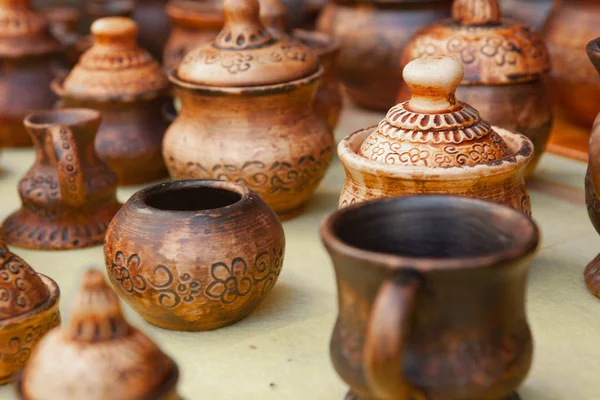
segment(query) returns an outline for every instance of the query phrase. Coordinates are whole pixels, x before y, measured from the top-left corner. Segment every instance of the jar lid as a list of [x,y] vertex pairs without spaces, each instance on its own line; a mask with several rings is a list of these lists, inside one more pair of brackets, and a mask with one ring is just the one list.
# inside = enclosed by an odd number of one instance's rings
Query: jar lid
[[65,79],[59,91],[59,95],[87,99],[109,100],[107,99],[124,100],[145,97],[152,97],[164,92],[168,89],[168,81],[160,66],[146,50],[140,48],[137,44],[138,25],[132,20],[125,17],[108,17],[97,20],[92,24],[91,31],[94,38],[94,45],[80,57],[79,62]]
[[369,135],[360,148],[359,155],[381,163],[433,167],[470,166],[501,159],[509,155],[509,148],[502,138],[485,120],[481,119],[478,112],[470,105],[456,101],[455,92],[462,79],[464,72],[462,65],[452,57],[432,57],[417,59],[409,63],[403,71],[403,78],[413,94],[410,100],[392,107],[376,129]]
[[285,83],[306,77],[318,71],[319,65],[316,55],[302,43],[284,38],[273,37],[261,22],[259,16],[259,5],[257,0],[223,0],[223,9],[225,20],[225,26],[214,41],[202,45],[187,54],[177,69],[176,75],[178,79],[187,83],[217,87],[249,87]]
[[50,31],[49,25],[43,14],[35,12],[31,7],[28,0],[0,0],[0,57],[7,58],[18,58],[28,56],[47,54],[57,52],[61,50],[61,45],[57,39],[53,37]]
[[466,71],[462,85],[477,84],[510,84],[534,80],[550,70],[550,60],[547,49],[541,35],[531,30],[529,26],[519,22],[501,18],[498,0],[454,0],[451,19],[439,22],[418,31],[405,48],[402,65],[416,58],[436,56],[451,56],[461,61]]

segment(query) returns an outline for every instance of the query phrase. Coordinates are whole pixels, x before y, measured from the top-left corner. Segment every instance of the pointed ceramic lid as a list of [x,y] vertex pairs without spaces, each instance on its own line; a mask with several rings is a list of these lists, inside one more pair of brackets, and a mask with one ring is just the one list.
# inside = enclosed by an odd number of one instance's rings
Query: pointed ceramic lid
[[474,165],[500,159],[509,155],[509,150],[505,142],[479,114],[474,108],[455,99],[455,92],[464,74],[462,64],[450,57],[418,58],[408,64],[403,71],[404,80],[412,92],[411,100],[392,107],[373,133],[363,143],[358,154],[373,160],[387,164],[415,165],[433,167],[446,167]]
[[137,45],[138,26],[133,20],[123,17],[108,17],[97,20],[92,24],[91,31],[94,37],[94,45],[82,55],[78,63],[63,82],[60,94],[77,98],[94,99],[125,99],[156,95],[165,92],[168,87],[168,81],[160,66],[147,51]]
[[457,59],[463,64],[465,71],[463,85],[474,84],[509,84],[533,80],[538,78],[550,69],[550,60],[547,49],[540,34],[533,31],[526,25],[519,22],[501,18],[498,0],[453,0],[452,19],[441,21],[418,31],[405,48],[402,65],[416,58],[436,56],[451,56]]
[[61,51],[61,44],[51,35],[48,23],[43,15],[34,11],[30,6],[29,0],[0,0],[0,57],[14,58],[32,55],[39,55]]
[[155,343],[125,320],[115,293],[107,284],[101,271],[89,270],[84,274],[82,287],[72,304],[70,319],[63,327],[56,328],[45,336],[33,351],[21,377],[20,389],[24,398],[39,400],[77,400],[81,399],[92,400],[166,399],[173,393],[177,378],[177,366]]
[[223,0],[223,9],[225,20],[225,26],[214,41],[204,44],[193,50],[184,58],[177,70],[177,78],[187,83],[218,87],[246,87],[268,85],[288,82],[305,77],[318,71],[319,65],[316,55],[304,45],[296,41],[273,37],[261,22],[259,16],[259,5],[257,0]]

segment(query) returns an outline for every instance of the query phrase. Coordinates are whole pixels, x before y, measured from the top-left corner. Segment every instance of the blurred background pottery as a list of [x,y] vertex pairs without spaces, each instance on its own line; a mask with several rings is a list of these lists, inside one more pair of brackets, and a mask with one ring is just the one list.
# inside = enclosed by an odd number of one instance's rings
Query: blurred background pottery
[[148,322],[166,329],[189,331],[213,330],[235,323],[250,314],[269,293],[276,283],[282,267],[285,248],[284,231],[276,215],[248,186],[223,181],[187,180],[154,185],[134,194],[117,215],[108,229],[104,251],[108,275],[117,293]]
[[537,31],[541,30],[552,8],[554,0],[499,0],[503,16],[507,18],[513,19],[529,25],[533,30]]
[[169,123],[161,113],[163,105],[169,101],[169,83],[161,67],[148,52],[138,47],[136,40],[138,27],[131,19],[120,17],[98,19],[92,26],[92,33],[95,39],[92,47],[84,53],[79,62],[64,80],[59,78],[52,86],[61,99],[60,107],[86,107],[96,109],[102,113],[103,122],[96,138],[95,147],[99,156],[117,175],[120,185],[140,184],[158,180],[168,175],[162,156],[162,140]]
[[550,87],[554,93],[553,97],[560,112],[565,114],[575,122],[587,128],[591,127],[595,118],[600,109],[600,77],[587,58],[584,50],[587,43],[599,35],[600,29],[599,17],[600,13],[600,0],[569,0],[561,1],[557,0],[544,27],[543,32],[551,57],[552,63],[551,82]]
[[169,36],[171,28],[169,19],[165,11],[165,7],[168,1],[166,0],[136,0],[132,17],[139,27],[139,42],[141,47],[148,50],[155,59],[161,60],[163,54],[163,50]]
[[95,270],[86,270],[81,287],[70,307],[70,317],[63,327],[54,329],[45,336],[34,350],[23,371],[18,375],[15,383],[17,400],[79,400],[132,399],[181,400],[177,393],[178,368],[174,361],[143,333],[129,324],[124,318],[117,297],[107,284],[102,272]]
[[44,14],[50,25],[51,32],[62,44],[64,51],[65,60],[69,66],[75,65],[82,53],[79,51],[78,42],[80,39],[78,32],[78,24],[80,20],[80,13],[76,8],[64,6],[60,6],[44,10]]
[[338,154],[346,172],[346,179],[340,198],[340,207],[379,197],[441,193],[485,199],[511,206],[526,213],[530,213],[530,202],[523,176],[526,167],[533,157],[533,144],[525,136],[505,129],[490,126],[472,106],[456,100],[455,91],[463,78],[463,67],[456,59],[449,57],[433,57],[413,60],[404,69],[404,80],[412,92],[411,100],[392,107],[377,127],[371,127],[355,132],[341,141],[338,147]]
[[450,11],[451,0],[381,0],[359,1],[331,0],[321,15],[317,24],[319,30],[328,34],[339,41],[341,47],[337,70],[339,78],[346,88],[353,101],[360,107],[384,111],[395,104],[395,100],[402,78],[399,62],[404,46],[417,29],[439,19],[447,17]]
[[418,196],[375,201],[337,211],[322,224],[321,236],[334,266],[338,286],[339,314],[331,340],[331,357],[336,371],[352,390],[345,399],[383,400],[388,399],[519,399],[514,392],[525,379],[532,363],[533,342],[525,307],[527,279],[530,261],[538,245],[539,232],[532,220],[519,211],[489,202],[450,196]]
[[[137,0],[86,0],[79,3],[82,5],[83,11],[82,20],[83,32],[87,32],[95,20],[102,18],[119,16],[120,17],[131,17],[133,13],[136,1]],[[148,0],[139,0],[143,2]]]
[[121,205],[116,198],[116,177],[106,164],[99,159],[94,149],[94,139],[101,121],[99,112],[87,109],[65,109],[67,110],[41,112],[29,115],[25,120],[25,125],[31,135],[36,151],[36,160],[33,166],[21,180],[18,188],[22,203],[22,207],[6,219],[1,227],[8,243],[16,246],[35,249],[62,250],[85,247],[102,243],[109,223]]
[[[421,57],[440,56],[452,56],[464,65],[465,76],[457,91],[457,97],[466,103],[472,105],[490,124],[522,133],[533,142],[535,151],[533,160],[527,167],[525,176],[531,175],[545,150],[551,131],[553,118],[551,97],[546,85],[550,62],[547,50],[540,35],[521,23],[501,18],[498,0],[455,0],[453,4],[452,19],[441,21],[419,30],[406,46],[401,62],[403,68],[411,60]],[[406,85],[402,84],[396,101],[402,102],[410,99],[410,91]]]

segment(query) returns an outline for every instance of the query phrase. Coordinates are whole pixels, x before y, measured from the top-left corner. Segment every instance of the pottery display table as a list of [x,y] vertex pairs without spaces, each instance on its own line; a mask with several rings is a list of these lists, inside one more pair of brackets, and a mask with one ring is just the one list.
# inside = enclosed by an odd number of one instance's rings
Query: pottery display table
[[[215,331],[200,333],[173,332],[150,326],[123,304],[130,322],[140,327],[177,361],[181,369],[180,393],[188,400],[207,399],[306,399],[341,400],[348,389],[330,365],[329,340],[337,312],[336,290],[331,262],[321,244],[318,232],[323,217],[337,208],[338,197],[346,175],[336,157],[325,179],[301,216],[284,223],[287,242],[286,256],[280,279],[272,292],[253,314],[235,325]],[[541,230],[542,238],[539,251],[532,263],[528,292],[528,311],[535,342],[534,362],[530,375],[520,393],[523,400],[597,399],[600,388],[597,373],[600,369],[600,352],[597,343],[600,327],[600,300],[588,293],[583,280],[583,269],[600,251],[600,239],[588,219],[584,198],[585,164],[546,153],[529,184],[533,215]],[[62,298],[61,307],[64,316],[68,317],[67,305],[78,285],[84,267],[95,265],[105,271],[102,248],[95,247],[81,250],[52,252],[13,249],[37,271],[53,278],[60,286]],[[5,150],[0,154],[0,218],[4,218],[20,206],[16,183],[34,161],[33,150]],[[365,112],[349,107],[344,112],[335,137],[338,141],[348,133],[379,122],[383,114]],[[119,198],[123,202],[140,187],[120,189]],[[12,398],[12,387],[0,388],[0,400]]]

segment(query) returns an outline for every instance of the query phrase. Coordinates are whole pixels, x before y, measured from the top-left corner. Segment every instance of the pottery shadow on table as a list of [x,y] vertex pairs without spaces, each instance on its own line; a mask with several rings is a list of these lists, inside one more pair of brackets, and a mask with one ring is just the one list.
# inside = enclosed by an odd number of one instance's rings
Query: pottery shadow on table
[[[277,282],[272,291],[249,316],[235,325],[242,325],[245,323],[263,323],[275,320],[283,320],[292,308],[297,309],[298,305],[297,299],[303,297],[300,289],[288,283],[282,282]],[[286,267],[284,263],[284,268]]]
[[521,399],[522,400],[534,399],[539,400],[564,400],[560,396],[549,393],[544,393],[537,389],[529,387],[523,387],[518,390],[518,393]]

